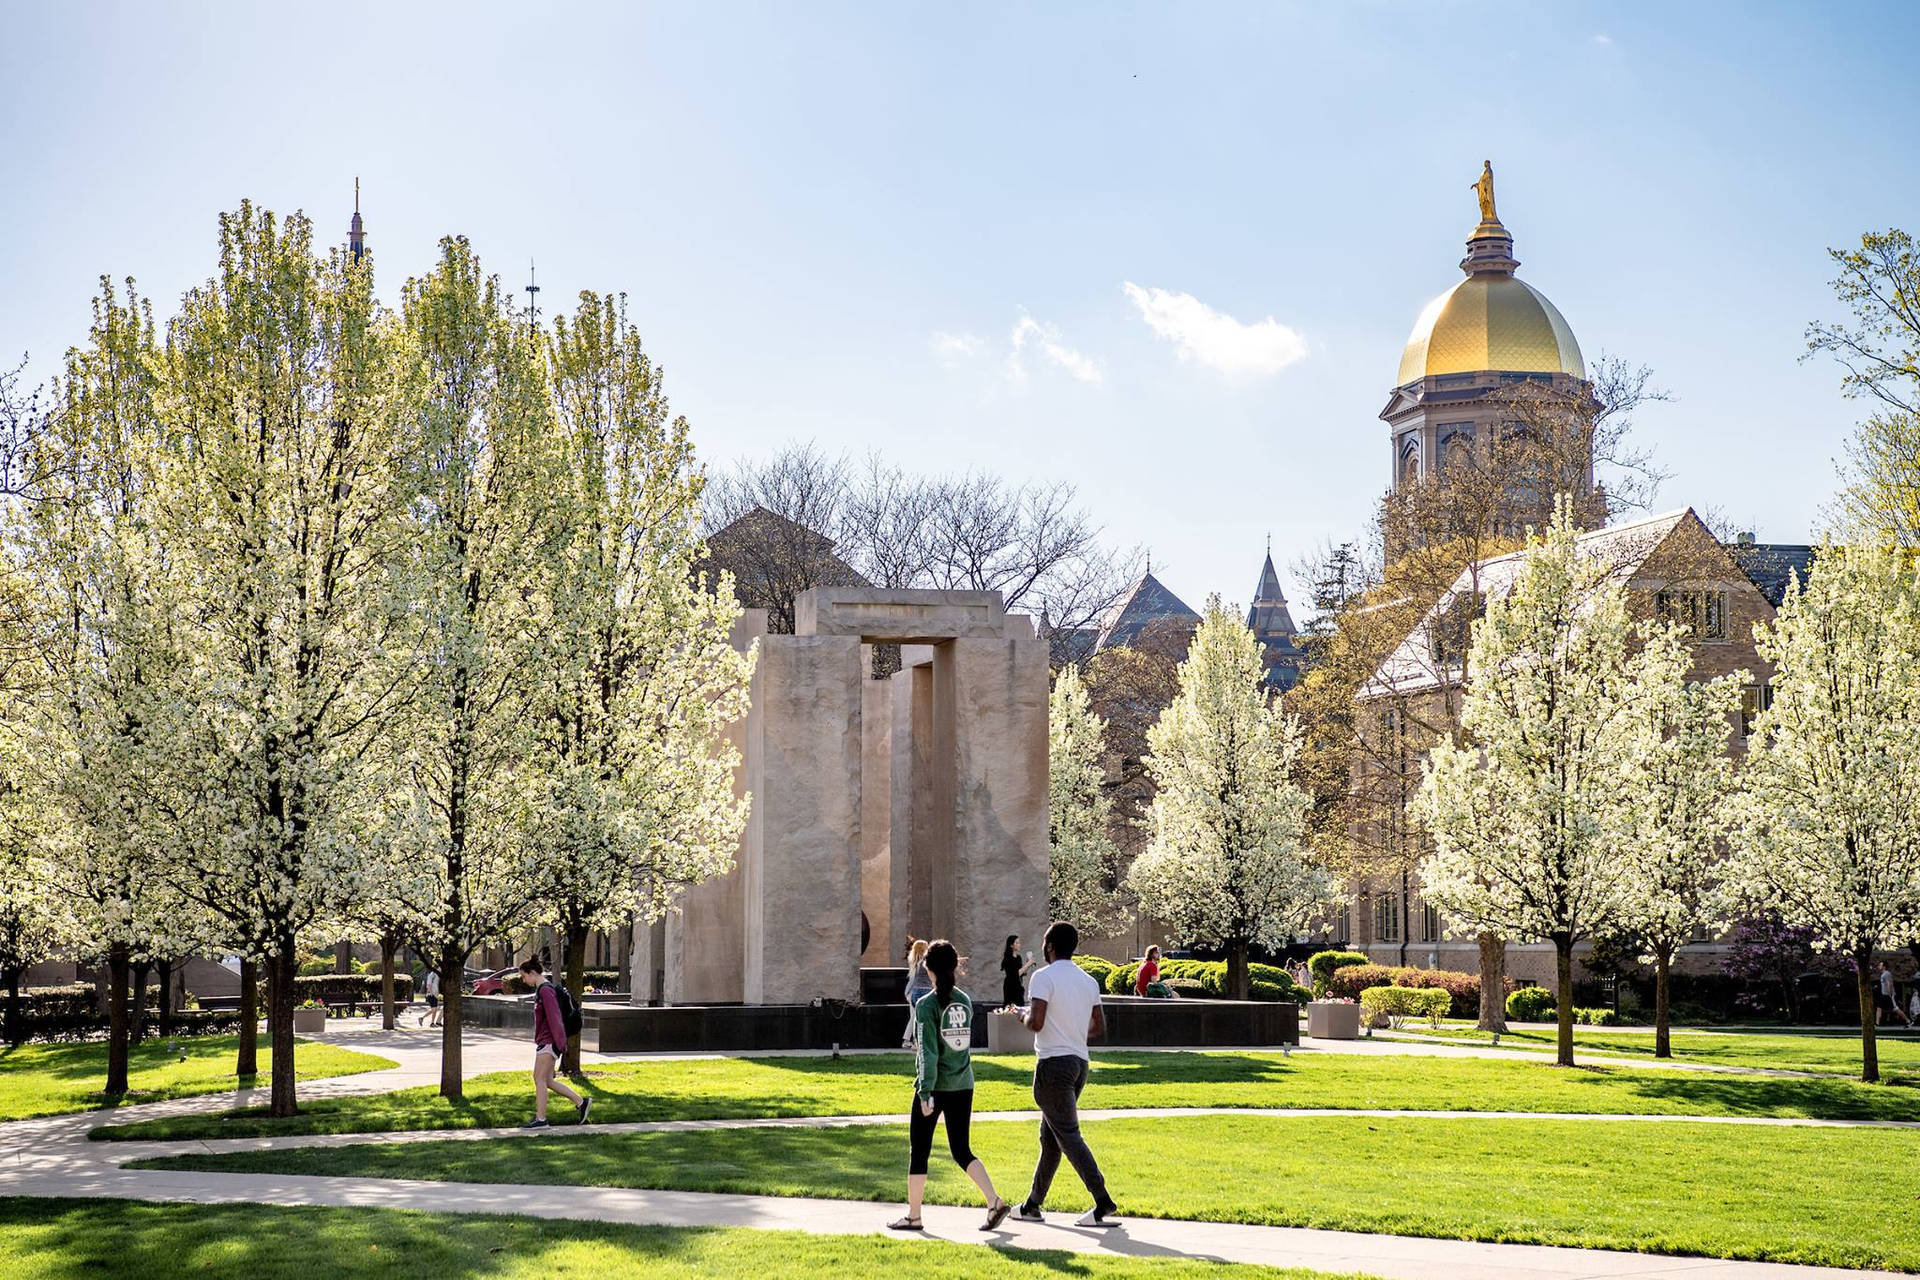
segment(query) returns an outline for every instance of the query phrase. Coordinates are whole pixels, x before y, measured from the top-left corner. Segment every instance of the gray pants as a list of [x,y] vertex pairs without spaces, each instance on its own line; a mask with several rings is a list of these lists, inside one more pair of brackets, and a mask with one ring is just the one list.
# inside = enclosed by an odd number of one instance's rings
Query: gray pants
[[1042,1115],[1039,1130],[1039,1154],[1026,1204],[1036,1209],[1042,1208],[1063,1153],[1093,1198],[1095,1208],[1110,1211],[1115,1208],[1096,1160],[1081,1134],[1076,1104],[1088,1078],[1089,1062],[1077,1056],[1057,1056],[1037,1060],[1033,1083],[1033,1097]]

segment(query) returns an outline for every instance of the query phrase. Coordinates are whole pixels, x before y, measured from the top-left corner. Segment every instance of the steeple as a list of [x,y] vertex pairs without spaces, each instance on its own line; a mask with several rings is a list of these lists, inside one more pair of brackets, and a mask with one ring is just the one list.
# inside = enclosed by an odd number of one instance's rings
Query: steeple
[[365,250],[365,237],[363,221],[360,211],[360,187],[359,180],[356,176],[355,183],[354,210],[350,224],[348,240],[349,251],[353,262],[357,263],[362,260]]
[[1298,682],[1303,654],[1296,641],[1297,629],[1291,617],[1271,556],[1270,547],[1264,561],[1254,599],[1247,616],[1247,625],[1261,645],[1264,681],[1268,688],[1282,693]]

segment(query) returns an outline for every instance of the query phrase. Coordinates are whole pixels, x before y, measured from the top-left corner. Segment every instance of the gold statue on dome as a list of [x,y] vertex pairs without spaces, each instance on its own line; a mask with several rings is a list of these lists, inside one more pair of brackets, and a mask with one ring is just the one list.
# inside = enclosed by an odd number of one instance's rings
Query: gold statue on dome
[[1498,223],[1495,207],[1493,177],[1490,160],[1483,161],[1483,171],[1478,180],[1472,185],[1477,194],[1482,223]]

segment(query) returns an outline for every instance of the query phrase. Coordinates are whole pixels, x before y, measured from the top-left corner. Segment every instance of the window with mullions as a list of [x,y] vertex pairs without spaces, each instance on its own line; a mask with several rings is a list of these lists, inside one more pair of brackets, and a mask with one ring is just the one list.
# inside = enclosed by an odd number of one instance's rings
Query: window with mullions
[[1422,910],[1424,936],[1422,940],[1429,942],[1437,942],[1442,940],[1442,928],[1440,914],[1435,906],[1430,903],[1425,903]]
[[1374,940],[1381,942],[1396,942],[1400,940],[1399,900],[1394,894],[1383,894],[1374,899]]
[[1662,619],[1687,625],[1695,640],[1720,641],[1728,639],[1727,593],[1723,591],[1668,589],[1656,593],[1656,611]]
[[1751,736],[1754,732],[1759,714],[1771,707],[1773,700],[1773,690],[1769,681],[1743,687],[1741,705],[1741,729],[1743,736]]

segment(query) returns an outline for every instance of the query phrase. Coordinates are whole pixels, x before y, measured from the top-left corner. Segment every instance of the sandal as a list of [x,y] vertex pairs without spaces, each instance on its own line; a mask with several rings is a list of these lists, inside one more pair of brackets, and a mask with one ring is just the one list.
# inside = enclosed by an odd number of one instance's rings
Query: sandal
[[990,1232],[998,1228],[1012,1210],[1012,1203],[1001,1199],[997,1204],[989,1208],[987,1218],[980,1230]]
[[923,1231],[924,1227],[921,1218],[909,1216],[904,1216],[887,1224],[888,1229],[899,1231]]

